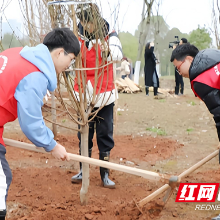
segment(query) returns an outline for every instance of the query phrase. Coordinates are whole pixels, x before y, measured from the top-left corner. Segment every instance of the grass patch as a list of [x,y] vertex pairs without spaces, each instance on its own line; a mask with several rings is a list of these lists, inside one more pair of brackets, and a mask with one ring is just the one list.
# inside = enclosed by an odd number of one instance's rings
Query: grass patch
[[189,133],[188,134],[193,131],[193,128],[189,128],[185,130]]
[[164,103],[167,101],[164,99],[160,99],[159,102]]
[[119,116],[122,115],[122,114],[119,110],[117,113]]
[[193,101],[187,101],[187,104],[188,102],[191,106],[195,106],[197,104]]
[[158,134],[159,135],[163,136],[167,135],[165,131],[165,130],[158,128],[153,127],[151,128],[146,128],[147,131],[150,131]]

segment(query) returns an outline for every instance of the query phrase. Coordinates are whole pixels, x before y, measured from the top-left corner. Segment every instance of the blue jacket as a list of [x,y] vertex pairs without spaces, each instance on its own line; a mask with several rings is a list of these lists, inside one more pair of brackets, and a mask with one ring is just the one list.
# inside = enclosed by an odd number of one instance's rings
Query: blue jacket
[[37,146],[42,147],[47,151],[51,151],[55,147],[56,143],[54,136],[52,132],[45,124],[42,114],[41,108],[43,105],[43,99],[47,92],[47,90],[52,91],[56,90],[57,84],[57,80],[55,68],[49,50],[44,44],[40,44],[35,47],[25,47],[21,50],[20,55],[27,60],[36,66],[42,73],[38,72],[33,72],[24,77],[20,82],[17,87],[14,96],[17,101],[17,107],[18,119],[22,130],[29,140]]

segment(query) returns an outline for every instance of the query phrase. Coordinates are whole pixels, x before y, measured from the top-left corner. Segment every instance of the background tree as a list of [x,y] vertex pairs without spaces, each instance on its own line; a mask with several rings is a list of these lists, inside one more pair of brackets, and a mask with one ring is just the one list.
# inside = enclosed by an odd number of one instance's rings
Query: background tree
[[[164,16],[159,15],[155,16],[153,15],[151,18],[151,22],[149,31],[147,37],[149,39],[153,39],[155,37],[155,33],[156,34],[163,38],[163,36],[164,38],[169,30],[169,27],[165,21],[163,17]],[[135,37],[138,38],[140,34],[141,30],[141,27],[143,22],[142,20],[138,26],[137,30],[135,32]],[[146,44],[146,40],[145,38],[145,42]],[[158,30],[159,28],[159,32]]]
[[215,41],[218,49],[220,49],[220,36],[219,38],[220,34],[220,9],[219,5],[218,0],[213,0],[212,13],[212,22],[213,28],[211,30],[215,37]]
[[[155,16],[152,16],[151,18],[150,29],[149,27],[148,33],[145,40],[144,39],[144,44],[143,48],[145,47],[146,43],[150,41],[154,41],[155,45],[155,51],[158,56],[158,42],[165,37],[168,31],[169,31],[169,27],[166,23],[163,17],[164,16],[158,15]],[[135,36],[137,39],[140,34],[141,30],[143,21],[138,25],[137,31],[136,29],[135,34]],[[142,55],[143,57],[143,53],[142,51]]]
[[[131,33],[127,32],[121,32],[120,34],[119,32],[119,37],[122,44],[123,52],[124,56],[128,57],[129,58],[133,61],[133,65],[136,58],[136,57],[138,49],[138,38],[132,35]],[[143,56],[142,59],[143,61]]]
[[211,39],[210,34],[208,30],[207,28],[206,30],[206,27],[201,28],[199,25],[197,29],[192,31],[191,33],[190,31],[189,39],[188,39],[190,43],[195,45],[199,50],[205,49],[210,47],[212,42],[212,37]]
[[[158,33],[158,37],[157,42],[155,45],[155,50],[156,54],[160,61],[160,71],[161,75],[172,75],[174,74],[174,70],[172,65],[170,62],[170,57],[172,52],[172,48],[169,48],[169,42],[177,40],[173,37],[178,36],[180,40],[182,37],[189,38],[189,35],[185,33],[182,33],[178,28],[174,28],[170,30],[168,26],[161,15],[159,18],[161,24],[160,27],[160,32]],[[138,50],[138,37],[140,29],[140,23],[136,31],[134,36],[128,32],[121,32],[119,35],[122,44],[124,56],[128,57],[132,59],[133,63],[134,64],[136,60],[136,54]],[[152,29],[149,34],[149,38],[145,39],[145,43],[154,39],[154,24],[153,26],[154,17],[156,18],[157,16],[153,16],[152,19]],[[143,69],[144,65],[144,55],[142,51],[141,62],[141,66]]]
[[[139,42],[138,49],[137,60],[140,60],[142,55],[142,53],[144,46],[147,35],[150,28],[150,24],[151,18],[152,9],[154,1],[155,0],[144,0],[143,8],[142,13],[141,28],[140,26]],[[145,4],[147,7],[146,13],[145,10]],[[145,14],[147,14],[146,16],[145,18]]]
[[4,34],[3,38],[1,43],[2,43],[3,48],[6,49],[14,47],[22,47],[24,43],[25,40],[23,39],[21,40],[16,38],[16,36],[12,33],[8,33]]

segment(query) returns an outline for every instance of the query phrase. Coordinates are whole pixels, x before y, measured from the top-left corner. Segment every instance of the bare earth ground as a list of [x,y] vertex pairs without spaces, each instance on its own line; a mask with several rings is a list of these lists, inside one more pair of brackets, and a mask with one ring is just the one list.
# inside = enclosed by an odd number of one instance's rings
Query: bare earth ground
[[[81,206],[79,196],[81,185],[71,184],[71,176],[77,174],[79,166],[77,162],[63,162],[55,160],[51,156],[22,150],[7,146],[7,158],[13,173],[13,179],[8,198],[8,220],[23,219],[44,220],[67,219],[82,220],[86,219],[99,220],[108,220],[159,219],[163,220],[178,219],[192,220],[197,219],[210,219],[218,214],[218,211],[195,211],[196,203],[175,203],[177,189],[168,201],[165,207],[161,206],[161,201],[164,195],[145,205],[143,214],[136,208],[134,200],[139,201],[144,198],[164,184],[150,181],[143,178],[111,170],[111,177],[116,184],[116,189],[112,190],[103,188],[101,184],[98,167],[91,166],[90,175],[89,201],[87,206]],[[111,162],[119,163],[151,171],[173,175],[177,175],[214,151],[219,143],[214,122],[205,105],[198,99],[194,97],[190,89],[188,80],[185,81],[186,88],[185,95],[176,97],[166,97],[165,99],[155,100],[152,93],[147,98],[144,92],[137,94],[120,94],[118,102],[117,125],[115,129],[115,146],[111,154]],[[220,178],[220,172],[217,157],[212,160],[183,180],[183,182],[218,182]],[[78,141],[75,132],[59,128],[58,141],[65,146],[70,153],[78,153]],[[9,124],[5,127],[4,137],[29,142],[21,132],[17,121]],[[174,88],[174,79],[160,79],[162,88]],[[60,116],[59,121],[67,126],[71,123],[67,116]],[[98,158],[97,146],[95,144],[92,157]]]

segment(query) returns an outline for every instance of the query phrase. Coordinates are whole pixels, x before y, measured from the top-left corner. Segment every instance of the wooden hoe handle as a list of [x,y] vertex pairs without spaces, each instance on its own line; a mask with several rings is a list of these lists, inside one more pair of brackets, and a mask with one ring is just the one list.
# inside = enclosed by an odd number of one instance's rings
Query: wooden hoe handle
[[[144,178],[151,180],[156,181],[168,182],[169,176],[165,175],[163,175],[153,172],[127,166],[109,162],[104,161],[87,157],[79,155],[68,153],[70,159],[76,161],[87,163],[101,167],[103,167],[119,171],[143,177]],[[46,153],[43,148],[37,147],[35,145],[17,141],[5,138],[4,137],[4,141],[6,145],[23,149],[41,153]]]

